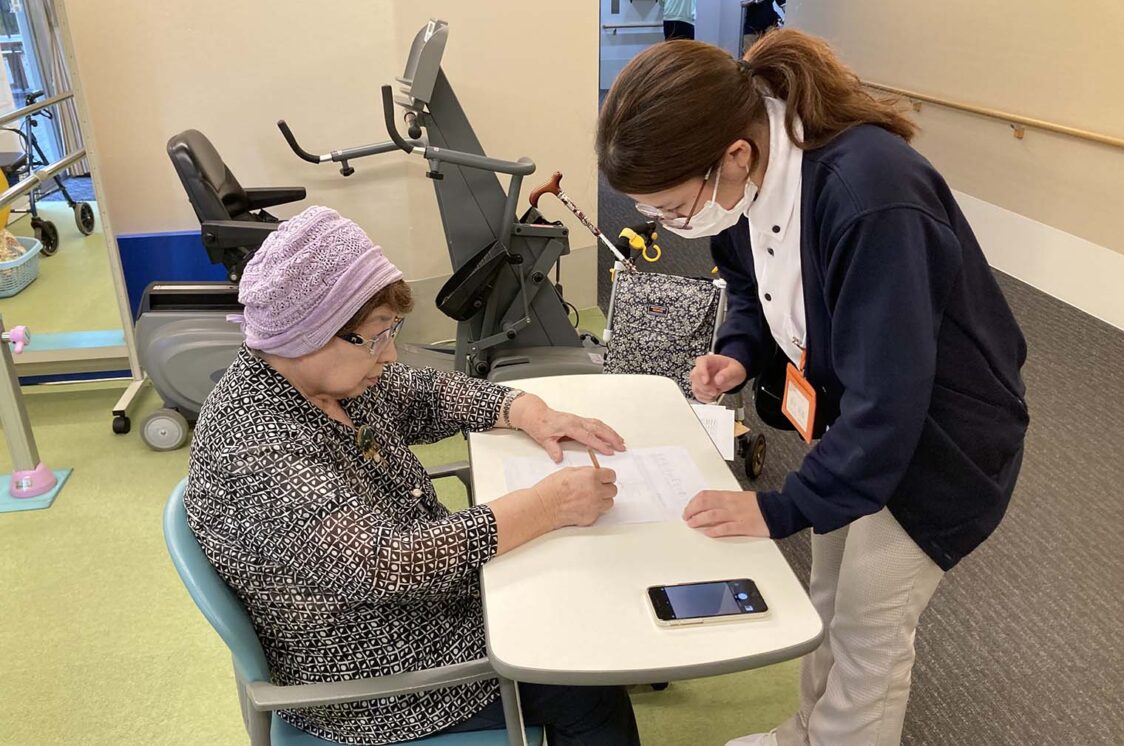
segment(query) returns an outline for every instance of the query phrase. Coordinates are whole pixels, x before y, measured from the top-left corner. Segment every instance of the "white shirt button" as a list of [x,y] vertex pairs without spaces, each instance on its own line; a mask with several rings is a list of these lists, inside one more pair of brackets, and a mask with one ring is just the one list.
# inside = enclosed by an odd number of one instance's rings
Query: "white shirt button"
[[416,498],[420,498],[424,492],[419,488],[415,487],[411,492],[411,495]]

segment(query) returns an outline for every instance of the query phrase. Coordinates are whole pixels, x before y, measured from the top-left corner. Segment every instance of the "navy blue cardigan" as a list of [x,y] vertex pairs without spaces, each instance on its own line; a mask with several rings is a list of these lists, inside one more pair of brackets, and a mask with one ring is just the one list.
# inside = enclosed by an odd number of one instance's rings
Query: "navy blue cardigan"
[[[803,154],[801,208],[801,257],[807,329],[807,377],[817,391],[817,426],[822,437],[779,492],[760,492],[757,498],[772,536],[778,539],[810,526],[817,532],[829,532],[886,506],[922,550],[947,571],[995,530],[1005,511],[1019,470],[1028,419],[1020,370],[1026,355],[1025,340],[969,226],[941,175],[902,139],[878,127],[865,124],[845,132],[826,145]],[[729,310],[715,350],[743,362],[751,378],[759,374],[775,347],[760,306],[746,221],[711,239],[713,257],[729,287]]]

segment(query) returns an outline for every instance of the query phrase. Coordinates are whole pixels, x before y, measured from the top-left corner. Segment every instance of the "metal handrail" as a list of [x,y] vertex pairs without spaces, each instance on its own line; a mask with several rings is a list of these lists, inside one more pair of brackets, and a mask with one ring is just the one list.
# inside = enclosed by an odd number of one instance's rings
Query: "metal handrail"
[[1117,137],[1003,111],[974,105],[864,80],[863,85],[916,101],[921,101],[1002,121],[1009,123],[1013,130],[1015,138],[1022,139],[1025,133],[1025,127],[1031,127],[1109,146],[1124,149],[1124,138]]
[[48,107],[72,98],[74,94],[71,92],[66,92],[43,100],[0,116],[0,126],[34,113]]
[[645,23],[626,23],[622,24],[602,24],[602,30],[611,30],[614,35],[616,35],[619,29],[644,29],[649,28],[658,29],[662,29],[663,27],[662,23],[651,24]]
[[51,179],[62,171],[85,157],[86,153],[85,147],[80,149],[66,156],[60,160],[42,169],[35,171],[29,176],[6,190],[0,193],[0,209],[12,203],[15,199]]

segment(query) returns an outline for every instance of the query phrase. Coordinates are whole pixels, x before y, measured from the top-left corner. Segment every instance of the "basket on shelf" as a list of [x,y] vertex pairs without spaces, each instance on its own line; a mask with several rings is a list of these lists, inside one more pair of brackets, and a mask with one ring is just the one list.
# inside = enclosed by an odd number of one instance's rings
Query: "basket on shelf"
[[34,238],[20,236],[18,239],[25,252],[17,258],[9,261],[0,261],[0,298],[12,297],[20,292],[38,277],[40,256],[42,245],[40,241]]

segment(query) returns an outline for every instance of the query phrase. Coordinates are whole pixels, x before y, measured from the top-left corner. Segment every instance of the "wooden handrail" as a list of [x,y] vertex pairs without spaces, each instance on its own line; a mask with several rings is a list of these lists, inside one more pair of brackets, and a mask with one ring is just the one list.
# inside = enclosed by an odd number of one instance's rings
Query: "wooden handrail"
[[998,110],[943,98],[864,80],[863,85],[878,90],[883,91],[916,101],[921,101],[1006,122],[1012,126],[1016,138],[1022,139],[1026,126],[1118,148],[1124,149],[1124,138],[1121,138]]

